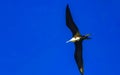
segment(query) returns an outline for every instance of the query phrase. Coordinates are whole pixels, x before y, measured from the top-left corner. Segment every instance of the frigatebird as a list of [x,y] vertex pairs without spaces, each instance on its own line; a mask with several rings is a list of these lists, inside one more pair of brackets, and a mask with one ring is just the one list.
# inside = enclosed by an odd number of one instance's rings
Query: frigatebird
[[79,70],[82,75],[84,74],[83,62],[82,53],[82,44],[83,40],[87,39],[91,39],[89,37],[90,34],[82,35],[80,34],[79,30],[73,20],[71,14],[69,6],[67,4],[66,11],[66,23],[67,27],[71,30],[73,37],[72,35],[72,39],[71,39],[65,43],[72,42],[74,42],[75,46],[75,50],[74,57]]

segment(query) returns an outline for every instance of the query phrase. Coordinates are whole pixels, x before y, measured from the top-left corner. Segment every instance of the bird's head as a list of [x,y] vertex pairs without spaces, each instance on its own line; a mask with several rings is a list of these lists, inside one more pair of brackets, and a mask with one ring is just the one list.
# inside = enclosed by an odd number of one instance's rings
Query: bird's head
[[66,42],[66,43],[79,41],[81,38],[82,37],[72,37],[71,39]]

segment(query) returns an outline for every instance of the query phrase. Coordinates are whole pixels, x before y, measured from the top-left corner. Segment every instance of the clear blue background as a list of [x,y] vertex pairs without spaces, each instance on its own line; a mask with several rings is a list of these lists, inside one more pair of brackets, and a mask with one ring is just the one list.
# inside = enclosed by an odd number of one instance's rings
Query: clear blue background
[[91,36],[92,40],[84,41],[83,44],[83,53],[84,63],[85,75],[120,75],[120,0],[1,0],[0,3],[0,75],[80,75],[76,64],[74,58],[74,45],[75,44],[71,43],[66,44],[65,42],[70,39],[72,35],[70,31],[66,26],[65,19],[65,13],[66,5],[69,4],[72,15],[75,22],[83,35],[88,33],[92,34]]

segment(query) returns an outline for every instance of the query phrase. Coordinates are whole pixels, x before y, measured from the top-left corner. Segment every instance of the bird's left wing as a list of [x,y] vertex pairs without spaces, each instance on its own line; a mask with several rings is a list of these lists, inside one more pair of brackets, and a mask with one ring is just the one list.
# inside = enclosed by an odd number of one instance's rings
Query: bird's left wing
[[79,70],[82,75],[83,75],[84,71],[83,67],[83,63],[82,52],[82,41],[79,41],[75,42],[75,55],[74,53],[75,60],[77,64]]

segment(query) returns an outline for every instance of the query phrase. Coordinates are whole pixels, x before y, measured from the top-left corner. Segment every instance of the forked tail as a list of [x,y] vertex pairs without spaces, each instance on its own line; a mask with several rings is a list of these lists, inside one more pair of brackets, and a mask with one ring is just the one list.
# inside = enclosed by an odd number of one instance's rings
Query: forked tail
[[90,34],[86,34],[84,37],[84,39],[92,39],[88,36],[90,36]]

